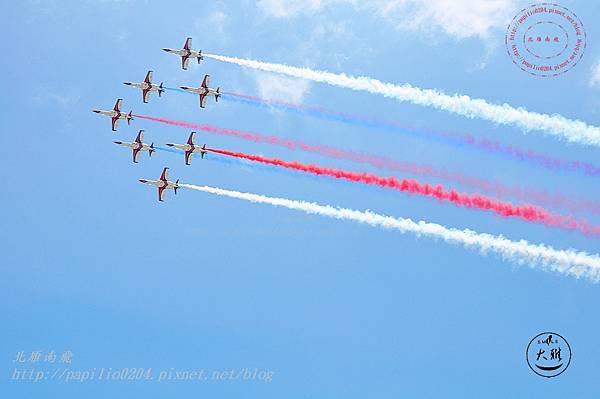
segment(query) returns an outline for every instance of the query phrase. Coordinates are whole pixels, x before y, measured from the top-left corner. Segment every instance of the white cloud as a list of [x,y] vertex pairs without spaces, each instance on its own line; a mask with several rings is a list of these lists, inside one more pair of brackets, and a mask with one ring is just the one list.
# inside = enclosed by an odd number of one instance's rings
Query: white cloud
[[[196,18],[194,22],[194,27],[196,32],[202,39],[202,44],[205,45],[209,42],[222,41],[225,39],[226,33],[229,26],[229,21],[230,19],[227,13],[221,10],[214,10],[206,15]],[[210,32],[213,34],[207,35],[206,33]]]
[[295,17],[302,14],[308,14],[318,12],[328,6],[338,3],[353,3],[353,0],[259,0],[257,4],[268,16],[279,18],[286,18]]
[[62,90],[62,92],[46,87],[40,87],[35,91],[36,93],[32,98],[33,102],[38,105],[51,105],[65,108],[69,108],[80,101],[81,97],[80,93],[76,90],[71,89],[67,91]]
[[515,10],[516,0],[455,0],[451,1],[443,0],[380,0],[376,2],[379,15],[383,16],[402,29],[425,31],[433,31],[440,29],[448,35],[461,39],[477,36],[486,39],[493,28],[505,28]]
[[600,60],[598,60],[598,61],[592,69],[592,75],[590,81],[590,86],[593,87],[600,87]]
[[258,92],[260,97],[276,100],[297,103],[302,103],[306,94],[309,92],[311,86],[311,82],[306,80],[286,77],[268,73],[260,72],[253,72]]
[[497,28],[505,28],[516,10],[516,0],[374,0],[367,2],[358,2],[354,0],[260,0],[258,4],[268,16],[279,18],[288,18],[321,11],[327,7],[344,3],[352,5],[362,13],[373,13],[381,17],[399,29],[432,33],[440,30],[450,36],[460,39],[475,37],[486,39],[489,35],[491,30]]
[[215,10],[217,11],[212,12],[208,17],[209,26],[212,27],[212,32],[216,31],[220,35],[224,34],[225,28],[228,23],[228,15],[224,12],[219,10]]

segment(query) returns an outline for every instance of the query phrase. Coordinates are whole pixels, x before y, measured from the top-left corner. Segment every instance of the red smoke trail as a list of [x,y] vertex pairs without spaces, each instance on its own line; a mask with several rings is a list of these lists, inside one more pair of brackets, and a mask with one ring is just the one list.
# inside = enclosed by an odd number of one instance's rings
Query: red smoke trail
[[544,209],[530,205],[515,205],[484,196],[475,194],[460,193],[454,190],[445,190],[443,186],[439,185],[434,186],[407,179],[398,179],[394,177],[382,177],[372,174],[363,172],[359,173],[297,162],[290,162],[277,159],[266,158],[261,156],[215,149],[209,149],[215,153],[306,172],[318,175],[323,175],[387,188],[391,188],[396,190],[435,198],[442,201],[450,202],[462,207],[486,210],[492,211],[503,217],[513,217],[554,227],[558,227],[570,230],[577,230],[587,235],[600,235],[600,226],[595,226],[584,220],[577,220],[571,217],[553,214]]
[[204,124],[199,124],[182,121],[176,121],[149,116],[133,115],[136,117],[176,126],[205,131],[210,133],[240,138],[246,140],[280,146],[292,150],[300,150],[314,153],[333,158],[368,164],[378,168],[383,168],[415,175],[433,177],[475,188],[484,192],[504,197],[508,196],[525,201],[533,201],[541,205],[566,208],[575,211],[585,211],[600,214],[600,204],[594,201],[582,201],[557,194],[550,194],[528,189],[523,189],[519,187],[509,186],[483,179],[468,177],[460,173],[446,171],[445,169],[436,169],[430,166],[398,161],[389,158],[377,156],[325,146],[312,145],[294,140],[284,139],[274,136],[269,136],[232,129],[226,129]]

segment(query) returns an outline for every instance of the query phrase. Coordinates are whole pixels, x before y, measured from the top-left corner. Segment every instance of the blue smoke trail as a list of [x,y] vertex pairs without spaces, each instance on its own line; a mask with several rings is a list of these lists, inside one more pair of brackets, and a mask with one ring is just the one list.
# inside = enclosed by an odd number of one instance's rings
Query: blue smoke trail
[[189,94],[195,94],[190,92],[189,92],[179,88],[164,87],[162,88],[168,91],[174,91]]
[[395,132],[399,131],[416,135],[420,135],[425,134],[432,139],[459,145],[464,146],[465,144],[424,132],[418,132],[392,125],[379,122],[360,119],[345,115],[337,114],[324,113],[320,111],[311,109],[297,108],[290,105],[275,103],[269,104],[263,103],[249,99],[236,97],[231,95],[223,94],[222,98],[228,101],[249,105],[262,109],[270,110],[277,109],[305,116],[309,116],[325,120],[333,121],[362,127],[380,129]]

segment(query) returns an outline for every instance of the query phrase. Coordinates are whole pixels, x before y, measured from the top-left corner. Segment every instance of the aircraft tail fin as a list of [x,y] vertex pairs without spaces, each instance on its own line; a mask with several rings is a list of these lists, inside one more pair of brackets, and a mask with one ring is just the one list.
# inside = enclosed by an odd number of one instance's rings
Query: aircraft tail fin
[[151,157],[153,152],[157,151],[154,148],[154,143],[151,143],[149,151],[149,156]]
[[175,196],[177,193],[178,188],[179,190],[179,184],[178,186],[179,180],[178,178],[175,183],[174,192]]
[[130,125],[132,118],[133,120],[132,111],[130,111],[127,116],[127,121],[128,125]]
[[161,82],[159,86],[158,93],[159,97],[161,97],[163,92],[165,91],[163,87],[163,82]]
[[200,50],[199,49],[198,54],[197,61],[199,65],[200,63],[200,61],[203,60],[202,51]]
[[216,90],[215,101],[218,102],[218,100],[221,95],[220,91],[220,87],[219,86]]

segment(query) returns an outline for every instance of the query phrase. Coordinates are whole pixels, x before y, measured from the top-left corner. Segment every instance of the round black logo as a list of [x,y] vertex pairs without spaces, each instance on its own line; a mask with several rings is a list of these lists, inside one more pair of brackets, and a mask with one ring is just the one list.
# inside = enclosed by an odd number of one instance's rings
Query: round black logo
[[527,347],[526,356],[528,364],[532,371],[541,376],[549,378],[558,376],[566,370],[570,364],[571,360],[571,349],[569,344],[561,335],[551,332],[545,332],[538,335],[531,340]]

